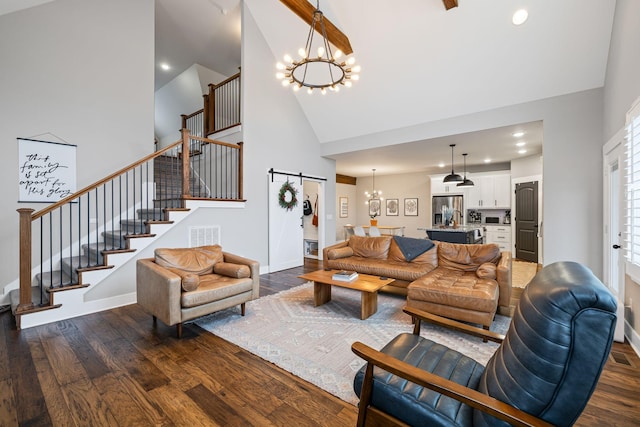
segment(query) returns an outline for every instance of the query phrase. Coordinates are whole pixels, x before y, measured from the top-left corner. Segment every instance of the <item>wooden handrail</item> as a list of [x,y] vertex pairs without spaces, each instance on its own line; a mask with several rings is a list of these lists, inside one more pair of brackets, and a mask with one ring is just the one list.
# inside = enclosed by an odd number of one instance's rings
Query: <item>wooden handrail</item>
[[209,144],[214,144],[228,147],[229,148],[235,149],[239,149],[239,145],[238,144],[228,143],[222,141],[199,137],[191,135],[189,139],[196,140]]
[[32,215],[32,220],[37,219],[47,214],[73,200],[93,190],[118,176],[123,174],[160,155],[182,144],[182,140],[172,143],[171,145],[149,155],[122,169],[72,194],[51,205],[46,208],[39,211]]
[[215,84],[211,83],[208,85],[210,90],[210,92],[240,77],[241,72],[239,72],[234,75],[219,83]]

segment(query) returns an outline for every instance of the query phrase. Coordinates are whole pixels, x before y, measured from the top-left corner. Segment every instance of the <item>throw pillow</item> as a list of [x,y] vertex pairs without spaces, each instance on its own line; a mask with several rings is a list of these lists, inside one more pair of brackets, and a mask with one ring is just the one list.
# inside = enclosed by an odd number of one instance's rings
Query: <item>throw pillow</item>
[[330,259],[335,259],[346,258],[352,256],[354,253],[351,247],[346,246],[348,247],[343,247],[329,250],[327,255],[329,260]]
[[184,292],[193,291],[197,289],[199,285],[199,275],[195,274],[181,270],[177,268],[167,268],[172,272],[176,274],[181,277],[181,286]]
[[365,258],[378,259],[386,260],[392,238],[391,236],[371,237],[350,236],[349,246],[353,251],[354,255]]
[[488,262],[480,265],[476,271],[477,278],[495,280],[497,276],[496,271],[497,268],[495,264]]
[[214,273],[230,277],[237,278],[249,278],[251,274],[249,266],[245,265],[238,264],[225,262],[218,262],[213,266]]

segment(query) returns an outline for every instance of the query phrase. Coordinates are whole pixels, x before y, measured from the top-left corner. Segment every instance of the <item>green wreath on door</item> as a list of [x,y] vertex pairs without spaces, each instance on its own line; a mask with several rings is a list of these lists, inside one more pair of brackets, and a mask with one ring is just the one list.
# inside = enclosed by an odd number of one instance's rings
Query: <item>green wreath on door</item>
[[289,181],[286,181],[281,187],[279,192],[278,199],[280,207],[281,207],[287,210],[291,210],[298,205],[297,194],[297,190],[293,187]]

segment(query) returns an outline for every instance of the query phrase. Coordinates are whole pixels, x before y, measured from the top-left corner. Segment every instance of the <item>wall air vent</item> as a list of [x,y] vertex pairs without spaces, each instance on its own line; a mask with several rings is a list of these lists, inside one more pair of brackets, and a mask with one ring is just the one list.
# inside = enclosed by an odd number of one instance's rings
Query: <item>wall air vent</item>
[[220,226],[195,226],[193,227],[189,227],[189,247],[194,247],[212,245],[221,244],[220,233]]

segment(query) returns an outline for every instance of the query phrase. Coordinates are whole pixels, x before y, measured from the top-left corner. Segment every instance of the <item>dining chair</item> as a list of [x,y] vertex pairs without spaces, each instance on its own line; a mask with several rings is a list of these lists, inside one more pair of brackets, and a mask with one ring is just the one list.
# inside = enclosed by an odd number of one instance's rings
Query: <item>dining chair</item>
[[375,226],[370,226],[369,231],[369,237],[377,237],[381,236],[380,230]]
[[361,226],[358,226],[354,227],[354,233],[356,236],[360,236],[365,237],[366,235],[366,234],[363,227]]

